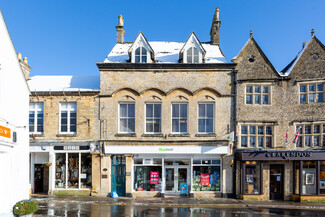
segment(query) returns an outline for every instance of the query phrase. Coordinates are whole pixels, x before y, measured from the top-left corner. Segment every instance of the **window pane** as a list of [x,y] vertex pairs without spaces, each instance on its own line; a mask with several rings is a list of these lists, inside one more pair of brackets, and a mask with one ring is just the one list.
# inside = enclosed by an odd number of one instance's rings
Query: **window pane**
[[323,86],[324,88],[324,84],[317,84],[317,91],[323,91],[324,90]]
[[161,104],[154,104],[154,117],[159,118],[161,118]]
[[35,122],[34,117],[34,113],[35,112],[31,111],[29,113],[29,130],[30,132],[34,132],[34,126]]
[[266,135],[272,135],[272,126],[266,126]]
[[208,133],[212,133],[213,131],[213,119],[207,119],[206,122],[206,132]]
[[199,104],[199,117],[205,117],[205,108],[206,104]]
[[315,89],[315,85],[314,84],[310,84],[309,87],[309,92],[313,92],[317,89]]
[[91,188],[92,186],[91,180],[92,181],[91,175],[92,169],[91,165],[92,161],[91,156],[89,153],[81,153],[81,174],[83,174],[83,177],[81,177],[81,188]]
[[266,86],[264,86],[263,89],[263,93],[269,93],[269,88]]
[[256,147],[256,138],[254,137],[250,137],[250,147]]
[[310,147],[311,147],[312,143],[312,136],[305,136],[305,146]]
[[314,136],[314,146],[320,146],[321,136]]
[[135,104],[128,104],[128,117],[135,117]]
[[242,126],[241,129],[241,134],[247,134],[247,126]]
[[153,117],[153,104],[146,104],[146,116],[147,118],[152,117]]
[[255,86],[255,93],[261,93],[261,87],[259,86]]
[[198,132],[202,133],[205,132],[205,119],[199,119],[198,124],[198,126],[199,124],[198,129],[199,127]]
[[187,63],[192,63],[192,56],[188,54],[187,55]]
[[315,94],[308,94],[309,102],[310,103],[314,103],[315,101]]
[[213,104],[207,104],[207,117],[209,118],[213,118],[214,116],[214,109],[212,108],[214,108]]
[[306,96],[307,95],[303,94],[301,95],[300,96],[300,104],[305,104],[306,102]]
[[266,137],[266,147],[272,147],[272,137]]
[[241,147],[247,147],[247,136],[241,136]]
[[199,56],[194,56],[194,63],[199,63]]
[[65,188],[66,182],[66,154],[64,153],[56,153],[55,156],[56,160],[55,165],[55,188]]
[[253,89],[252,86],[247,86],[246,89],[246,93],[252,93]]
[[123,118],[121,118],[120,121],[120,132],[127,132],[127,119]]
[[261,96],[260,95],[256,95],[254,96],[255,100],[255,104],[261,104]]
[[264,147],[264,137],[258,137],[258,147]]
[[323,135],[323,138],[322,141],[323,139],[322,143],[324,147],[325,145],[325,135]]
[[138,47],[135,51],[135,55],[140,55],[140,48],[142,47]]
[[187,120],[185,119],[181,119],[180,122],[180,132],[182,133],[186,133],[187,131]]
[[318,93],[317,96],[317,102],[324,102],[324,94],[322,93]]
[[188,118],[187,117],[187,104],[180,104],[180,117]]
[[147,55],[147,50],[143,47],[141,47],[141,52],[142,50],[141,54],[143,55]]
[[264,126],[258,126],[258,133],[259,135],[263,135],[264,133]]
[[135,63],[140,63],[140,56],[135,56]]
[[198,49],[194,47],[193,46],[194,55],[197,55],[195,56],[199,55]]
[[179,104],[172,104],[172,117],[179,117]]
[[306,125],[305,128],[305,134],[311,134],[311,125]]
[[269,104],[269,96],[268,95],[264,95],[262,96],[263,100],[263,104]]
[[300,91],[301,93],[305,93],[306,91],[306,85],[301,85],[300,87]]
[[120,104],[120,117],[127,117],[127,104]]
[[250,126],[249,129],[249,134],[256,134],[256,127],[254,126]]
[[314,133],[320,133],[320,125],[314,125]]
[[70,132],[76,132],[76,125],[71,125],[70,128]]
[[146,56],[142,56],[142,61],[140,62],[144,63],[147,63],[147,56],[145,55]]
[[154,132],[157,133],[161,132],[161,120],[160,119],[156,119],[154,125]]
[[323,124],[323,133],[325,133],[325,124]]
[[69,153],[68,156],[68,188],[79,188],[79,154],[77,153]]
[[252,95],[246,95],[246,104],[252,104],[252,97],[253,99]]
[[135,132],[135,119],[134,118],[130,118],[129,120],[128,118],[128,132],[133,133]]
[[67,132],[67,125],[61,125],[61,132]]
[[172,132],[179,132],[179,120],[177,119],[175,120],[174,118],[172,121]]
[[147,119],[146,124],[146,132],[151,132],[152,134],[153,130],[153,119]]

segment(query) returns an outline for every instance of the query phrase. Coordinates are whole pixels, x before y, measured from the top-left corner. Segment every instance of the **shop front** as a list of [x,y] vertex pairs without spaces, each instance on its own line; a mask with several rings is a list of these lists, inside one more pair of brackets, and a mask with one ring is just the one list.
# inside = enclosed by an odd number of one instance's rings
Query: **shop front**
[[240,190],[240,197],[244,199],[265,200],[284,200],[307,201],[318,201],[325,200],[325,151],[307,150],[302,151],[269,151],[247,152],[238,152],[237,155],[239,162],[237,174],[240,174],[241,183],[237,183],[237,186]]
[[[194,146],[190,147],[174,146],[150,146],[146,147],[142,146],[105,146],[105,153],[111,154],[111,158],[119,154],[124,150],[124,156],[126,156],[126,170],[125,174],[126,185],[126,196],[154,196],[177,195],[196,196],[196,194],[203,194],[208,197],[210,194],[215,196],[223,193],[222,188],[223,178],[222,174],[223,166],[223,156],[228,154],[228,147],[222,147]],[[116,182],[113,176],[115,171],[112,171],[111,182],[112,184]],[[111,189],[114,189],[113,185]]]

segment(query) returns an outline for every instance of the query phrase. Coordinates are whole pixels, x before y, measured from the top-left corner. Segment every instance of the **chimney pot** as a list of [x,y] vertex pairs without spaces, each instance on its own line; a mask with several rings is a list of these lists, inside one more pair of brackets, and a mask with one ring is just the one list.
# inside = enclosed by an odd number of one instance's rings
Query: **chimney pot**
[[22,60],[22,55],[19,51],[18,54],[18,59]]
[[24,63],[28,64],[28,60],[27,57],[23,57],[25,58],[23,59]]

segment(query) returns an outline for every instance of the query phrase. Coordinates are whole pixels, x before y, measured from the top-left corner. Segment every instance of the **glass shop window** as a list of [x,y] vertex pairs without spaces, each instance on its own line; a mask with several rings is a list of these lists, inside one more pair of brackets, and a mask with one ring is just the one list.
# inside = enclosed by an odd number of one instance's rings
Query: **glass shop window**
[[220,191],[221,189],[221,183],[220,170],[220,166],[193,166],[193,191]]
[[81,171],[80,176],[81,188],[91,188],[92,186],[92,173],[91,168],[92,170],[91,161],[92,163],[91,155],[90,155],[87,153],[81,153]]
[[66,180],[66,153],[57,153],[56,156],[55,174],[55,188],[65,188]]
[[300,166],[298,161],[296,162],[295,163],[295,168],[294,168],[295,170],[294,175],[295,173],[294,182],[295,182],[294,185],[294,194],[298,194],[297,195],[299,194],[299,189],[300,183],[299,183],[300,181],[299,177],[300,171]]
[[302,173],[303,177],[302,190],[302,194],[307,195],[315,195],[316,193],[316,162],[314,161],[304,161],[303,164],[303,169]]
[[319,181],[320,183],[319,184],[320,194],[325,194],[325,161],[320,161],[320,181]]
[[79,186],[79,154],[77,153],[69,153],[68,156],[68,188],[78,188]]
[[134,190],[137,191],[161,191],[162,187],[162,167],[160,166],[135,166],[134,171]]
[[260,194],[260,165],[259,165],[255,162],[246,162],[244,174],[244,179],[242,183],[244,183],[244,194]]

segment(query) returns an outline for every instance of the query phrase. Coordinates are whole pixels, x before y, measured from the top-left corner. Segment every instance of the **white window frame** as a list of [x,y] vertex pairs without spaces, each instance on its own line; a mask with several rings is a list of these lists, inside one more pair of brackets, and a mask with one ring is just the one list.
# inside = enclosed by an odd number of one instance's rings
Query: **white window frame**
[[[186,62],[189,63],[200,63],[203,61],[200,61],[200,50],[194,46],[190,47],[186,50]],[[191,59],[191,62],[188,61],[189,54],[188,51],[191,50],[192,54],[190,55]],[[198,61],[199,62],[195,62],[195,58],[197,55]],[[196,56],[194,53],[194,52],[196,49],[198,53]]]
[[[147,102],[149,103],[145,103],[144,115],[145,119],[144,127],[146,135],[147,134],[162,134],[162,103],[155,103]],[[147,110],[147,105],[150,104],[154,104],[152,105],[159,104],[160,106],[160,117],[158,118],[152,117],[154,118],[147,118],[146,114]],[[147,121],[147,119],[155,119],[153,120],[159,119],[160,121],[160,131],[158,132],[148,132],[146,127]],[[154,116],[154,112],[153,110],[153,114]]]
[[[325,101],[325,82],[310,82],[306,83],[303,83],[299,84],[299,99],[299,104],[307,104],[320,103],[324,103]],[[315,101],[313,102],[309,102],[309,95],[311,94],[315,94]],[[318,99],[317,95],[319,94],[322,93],[323,95],[323,101],[321,102],[318,101]],[[303,94],[304,95],[306,96],[306,101],[305,103],[301,103],[301,99],[300,98]],[[315,91],[309,91],[309,86],[311,85],[315,85]],[[318,90],[317,85],[318,85],[321,84],[323,85],[323,90],[321,91]],[[305,86],[306,88],[306,92],[301,92],[301,86]]]
[[[59,125],[59,130],[60,134],[77,134],[77,102],[60,102],[60,108]],[[65,132],[61,131],[61,123],[62,119],[61,116],[63,111],[67,111],[67,132]],[[76,130],[75,132],[71,131],[71,127],[70,118],[71,112],[72,112],[75,111],[76,115]],[[62,105],[65,104],[69,105],[67,109],[62,109]],[[70,105],[75,105],[74,107]]]
[[[29,112],[33,112],[34,118],[34,131],[29,131],[30,134],[42,134],[44,133],[44,103],[42,102],[31,102],[29,106]],[[42,132],[37,130],[38,122],[38,114],[41,110],[43,114],[42,116],[43,124],[42,128],[43,128]]]
[[[245,87],[245,96],[244,101],[245,99],[245,105],[257,105],[264,106],[271,105],[271,85],[269,84],[246,84]],[[263,104],[263,96],[268,96],[268,104]],[[252,103],[247,103],[247,97],[248,95],[252,96]],[[255,103],[255,96],[260,96],[260,103]],[[247,87],[252,87],[252,93],[247,93]],[[268,93],[263,93],[263,87],[268,87]],[[256,87],[260,87],[260,93],[255,93],[255,89]]]
[[[188,103],[182,103],[184,102],[180,103],[176,102],[174,103],[172,103],[171,106],[171,130],[172,134],[188,134],[189,120],[189,115],[188,117],[189,112],[189,108]],[[179,129],[179,132],[173,132],[173,105],[175,104],[185,104],[187,107],[187,117],[186,119],[187,123],[186,128],[187,126],[186,132],[180,132],[180,131]],[[182,118],[178,117],[179,120]],[[180,129],[180,127],[178,128]]]
[[[144,47],[144,46],[140,46],[134,49],[134,63],[148,63],[148,52],[147,48]],[[146,62],[142,62],[143,53],[142,55],[143,49],[145,49],[146,53],[145,51],[146,58]],[[136,57],[138,56],[140,57],[140,61],[138,62],[136,62]],[[137,55],[136,52],[137,49],[141,50],[140,51],[140,55]]]
[[[198,126],[197,130],[198,134],[213,134],[215,129],[215,125],[214,127],[215,121],[215,103],[209,102],[201,102],[199,103],[198,104],[198,108],[197,106],[198,110],[197,116],[198,118],[198,123],[197,121]],[[212,104],[213,108],[212,126],[213,127],[211,132],[207,132],[206,129],[206,124],[205,127],[205,132],[200,132],[199,129],[199,120],[202,119],[206,119],[204,120],[211,119],[206,116],[201,118],[200,119],[199,112],[199,106],[200,104],[204,104],[205,106],[205,114],[207,114],[207,110],[206,105],[208,104]]]
[[[239,124],[239,139],[238,137],[239,142],[239,146],[242,148],[250,148],[254,149],[263,148],[274,148],[275,141],[275,128],[274,124],[267,124],[249,123]],[[267,137],[271,137],[272,141],[271,143],[271,147],[267,147],[266,144],[266,139]],[[242,136],[248,137],[247,138],[247,146],[242,146]],[[251,146],[250,143],[250,137],[255,137],[255,147]],[[266,134],[266,127],[272,127],[272,134],[270,135]],[[259,146],[258,143],[258,137],[263,137],[263,146]],[[248,129],[252,126],[256,127],[255,128],[255,134],[250,134],[250,130]],[[242,134],[242,127],[243,127],[246,126],[247,128],[247,134]],[[258,127],[263,127],[263,134],[258,134]]]
[[[118,103],[118,133],[121,134],[135,134],[136,126],[136,104],[132,102],[122,102]],[[134,106],[134,112],[135,116],[130,118],[131,117],[122,117],[127,119],[131,119],[135,118],[134,119],[135,128],[133,132],[124,132],[120,130],[121,124],[120,126],[121,119],[120,112],[120,108],[121,104],[128,104],[126,105],[133,104]],[[127,112],[128,115],[128,110]],[[127,108],[128,109],[128,105]]]

